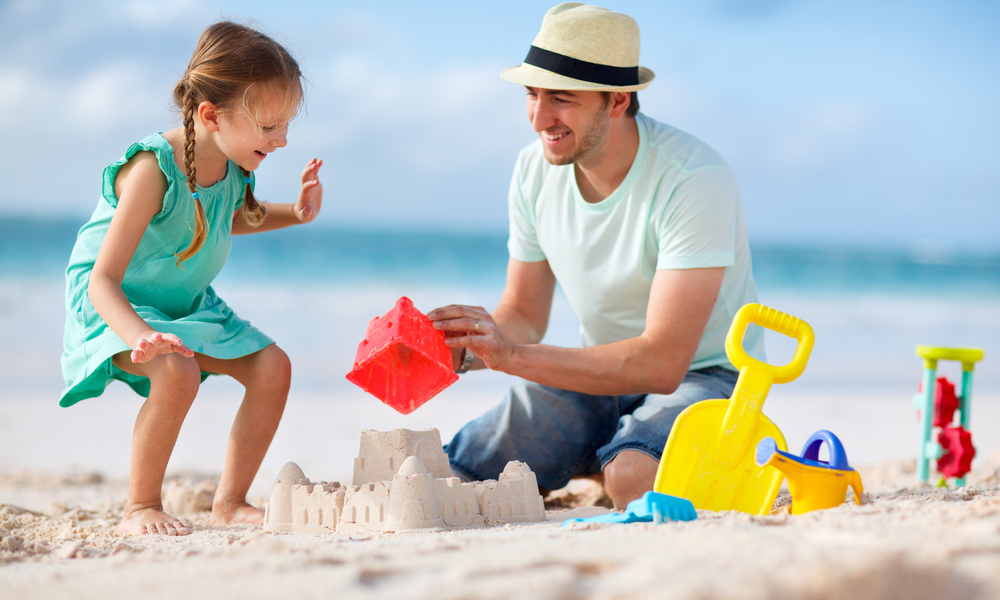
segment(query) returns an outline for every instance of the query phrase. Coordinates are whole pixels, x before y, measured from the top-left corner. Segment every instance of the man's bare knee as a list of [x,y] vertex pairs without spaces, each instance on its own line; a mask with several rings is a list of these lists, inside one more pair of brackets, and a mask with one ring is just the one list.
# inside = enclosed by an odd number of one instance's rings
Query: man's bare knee
[[615,506],[616,510],[624,510],[629,502],[639,498],[647,491],[652,490],[659,464],[657,460],[642,452],[634,450],[623,450],[614,457],[604,468],[604,483],[605,489]]

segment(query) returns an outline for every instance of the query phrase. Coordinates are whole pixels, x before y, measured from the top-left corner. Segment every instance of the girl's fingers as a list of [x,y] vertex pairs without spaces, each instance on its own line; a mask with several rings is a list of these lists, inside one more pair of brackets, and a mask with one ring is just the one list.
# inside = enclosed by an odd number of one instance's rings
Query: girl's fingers
[[147,338],[140,339],[130,354],[130,358],[133,363],[143,363],[148,361],[160,354],[177,352],[186,357],[194,357],[194,352],[184,345],[181,339],[176,335],[167,333],[155,332]]
[[308,163],[304,169],[303,174],[303,181],[311,177],[315,177],[323,163],[321,160],[314,158]]

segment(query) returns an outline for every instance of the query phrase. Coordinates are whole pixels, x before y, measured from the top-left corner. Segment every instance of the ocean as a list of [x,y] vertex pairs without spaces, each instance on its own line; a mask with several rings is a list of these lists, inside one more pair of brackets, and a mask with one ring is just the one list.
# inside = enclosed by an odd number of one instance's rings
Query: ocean
[[[369,319],[388,311],[400,296],[408,296],[422,312],[455,302],[493,308],[503,291],[507,258],[505,233],[356,229],[313,226],[234,238],[231,259],[213,287],[237,312],[274,338],[293,360],[293,387],[285,420],[260,475],[276,472],[289,454],[318,469],[331,464],[321,457],[335,455],[335,476],[349,471],[360,428],[438,427],[445,438],[501,398],[512,380],[503,374],[478,372],[468,375],[413,414],[403,418],[345,380]],[[917,434],[910,400],[920,382],[922,363],[915,355],[916,344],[984,348],[987,356],[975,369],[974,394],[995,397],[1000,390],[1000,361],[1000,252],[948,253],[898,248],[758,244],[751,247],[760,302],[805,320],[815,330],[815,345],[805,374],[771,395],[788,398],[800,421],[808,414],[808,398],[822,396],[835,406],[861,398],[885,398],[885,405],[871,412],[863,402],[845,416],[825,407],[819,426],[837,418],[844,438],[868,460],[892,453],[889,440],[877,447],[871,419],[898,420],[898,438]],[[117,473],[126,472],[128,440],[138,398],[122,384],[111,385],[103,397],[64,410],[55,406],[63,385],[59,364],[65,315],[63,273],[81,221],[7,219],[0,225],[0,464],[43,469],[65,464]],[[206,470],[221,465],[221,447],[209,450],[202,438],[224,443],[224,434],[203,429],[229,421],[240,392],[214,377],[205,388],[233,400],[217,413],[206,407],[201,426],[193,408],[171,465],[175,468]],[[578,322],[562,293],[557,291],[546,342],[566,346],[578,345]],[[766,340],[769,362],[784,365],[794,352],[795,340],[768,331]],[[104,450],[89,449],[88,437],[74,438],[76,427],[105,428],[118,437],[105,439]],[[73,451],[41,438],[32,430],[55,421]],[[809,421],[787,436],[792,447],[818,427]],[[958,366],[942,362],[941,371],[955,380],[959,375]],[[122,412],[120,425],[106,425],[110,408]],[[912,452],[908,441],[900,452]]]
[[[251,320],[299,358],[296,379],[310,385],[340,386],[369,319],[390,309],[399,296],[409,296],[423,312],[452,302],[494,307],[503,289],[507,259],[505,233],[343,229],[310,226],[234,238],[230,260],[213,287],[242,316]],[[1000,388],[1000,371],[990,367],[990,346],[1000,339],[1000,252],[967,254],[884,248],[761,245],[751,247],[760,302],[808,321],[817,333],[811,364],[802,379],[802,385],[885,386],[909,384],[921,367],[913,352],[916,344],[987,347],[987,359],[976,375],[976,386]],[[63,323],[63,273],[80,221],[9,219],[0,224],[0,327],[2,380],[15,387],[36,385],[42,379],[60,379],[57,366]],[[546,343],[576,346],[578,320],[558,292]],[[768,350],[772,364],[790,357],[794,343],[777,334],[768,333]]]

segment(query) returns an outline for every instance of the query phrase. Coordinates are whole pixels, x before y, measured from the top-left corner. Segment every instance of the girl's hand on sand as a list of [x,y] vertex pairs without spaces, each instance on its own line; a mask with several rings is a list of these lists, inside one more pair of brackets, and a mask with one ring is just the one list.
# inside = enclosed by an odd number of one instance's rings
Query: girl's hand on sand
[[456,305],[451,305],[428,312],[427,316],[435,329],[446,332],[445,344],[452,348],[466,348],[482,360],[490,370],[501,370],[513,354],[515,345],[501,330],[487,311],[481,307],[475,307]]
[[185,346],[178,336],[171,334],[167,334],[150,330],[142,335],[134,345],[130,356],[132,363],[146,363],[158,355],[177,352],[186,357],[194,357],[194,352]]
[[312,221],[319,213],[321,208],[323,188],[318,176],[319,170],[322,165],[322,161],[314,158],[305,167],[302,174],[302,186],[298,200],[293,209],[296,216],[300,222],[305,223]]

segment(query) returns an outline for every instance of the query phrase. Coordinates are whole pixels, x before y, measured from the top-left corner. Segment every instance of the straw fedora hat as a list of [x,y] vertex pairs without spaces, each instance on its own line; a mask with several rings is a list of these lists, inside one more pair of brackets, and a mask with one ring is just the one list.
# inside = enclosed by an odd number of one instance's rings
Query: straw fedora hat
[[644,89],[656,76],[650,69],[638,66],[640,45],[639,29],[635,20],[624,14],[613,12],[601,7],[569,2],[552,7],[546,14],[540,30],[522,64],[508,68],[501,72],[501,77],[509,81],[530,87],[563,90],[615,91],[628,92]]

